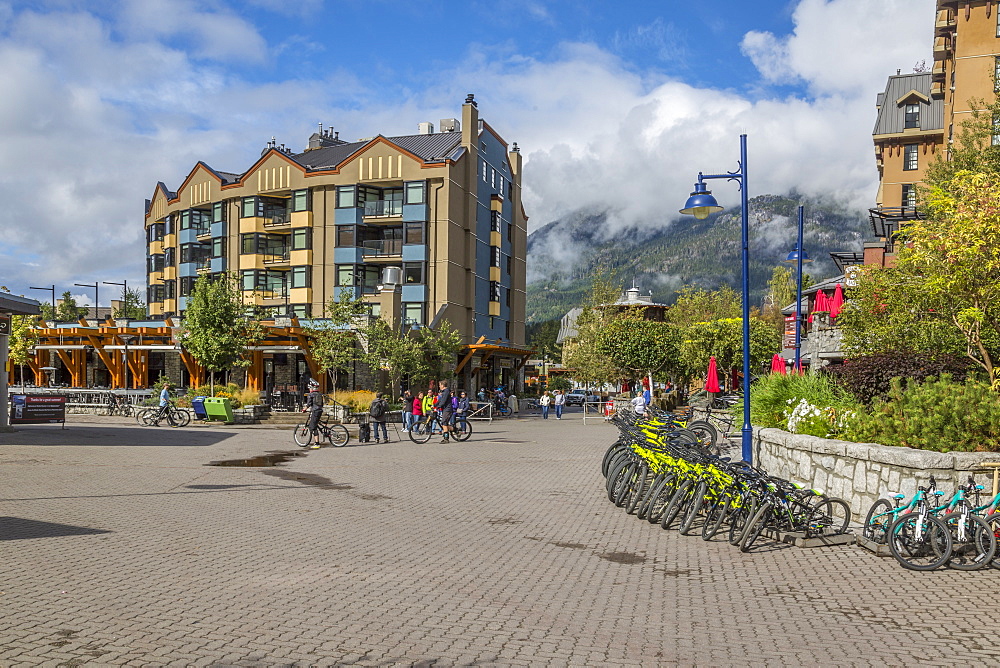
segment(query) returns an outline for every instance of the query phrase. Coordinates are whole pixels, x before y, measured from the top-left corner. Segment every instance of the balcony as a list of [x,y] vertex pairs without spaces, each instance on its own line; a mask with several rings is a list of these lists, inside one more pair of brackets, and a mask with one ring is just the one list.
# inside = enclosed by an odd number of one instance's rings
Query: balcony
[[287,247],[280,249],[271,249],[267,252],[262,253],[264,265],[273,265],[288,264],[290,257],[290,252]]
[[377,200],[364,203],[364,217],[397,217],[402,215],[402,201],[398,200]]
[[367,259],[389,257],[400,257],[402,253],[402,239],[387,239],[383,240],[363,241],[361,247],[363,257]]
[[272,214],[269,218],[265,218],[264,227],[269,228],[286,227],[291,225],[291,214],[286,212],[281,213]]
[[955,15],[946,9],[942,9],[937,14],[935,25],[935,29],[948,29],[956,25]]
[[933,52],[935,59],[943,58],[951,48],[951,40],[946,37],[936,37],[934,43]]
[[198,261],[196,269],[199,274],[211,272],[211,258],[205,258],[205,259]]

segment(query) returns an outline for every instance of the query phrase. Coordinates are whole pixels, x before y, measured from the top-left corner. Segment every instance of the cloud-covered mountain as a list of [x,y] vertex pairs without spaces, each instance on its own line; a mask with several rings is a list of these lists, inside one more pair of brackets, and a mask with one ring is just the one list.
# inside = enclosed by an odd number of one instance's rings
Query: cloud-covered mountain
[[[605,266],[623,288],[634,280],[643,293],[651,291],[656,301],[672,303],[678,289],[689,284],[711,289],[726,285],[741,289],[740,210],[734,207],[700,222],[691,217],[669,226],[658,220],[632,224],[625,233],[607,225],[607,212],[577,212],[534,231],[528,238],[528,284],[527,320],[536,322],[559,317],[585,299],[595,267]],[[760,304],[772,271],[796,246],[798,198],[763,195],[750,200],[750,279],[753,303]],[[829,201],[801,200],[805,208],[804,247],[813,261],[804,271],[816,279],[829,278],[839,273],[828,253],[835,251],[860,251],[864,240],[872,234],[866,211]]]

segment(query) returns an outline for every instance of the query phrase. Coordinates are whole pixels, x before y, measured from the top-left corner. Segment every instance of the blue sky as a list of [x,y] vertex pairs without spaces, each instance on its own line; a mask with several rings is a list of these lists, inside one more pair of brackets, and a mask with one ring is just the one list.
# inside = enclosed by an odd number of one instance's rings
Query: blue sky
[[[0,2],[0,124],[6,136],[0,147],[0,284],[25,294],[29,285],[50,284],[82,294],[71,284],[127,278],[130,284],[143,284],[142,203],[160,179],[174,189],[199,159],[221,170],[240,172],[250,166],[270,136],[299,150],[319,122],[336,127],[344,138],[415,133],[418,122],[457,116],[466,93],[475,92],[481,114],[509,141],[518,141],[525,159],[525,203],[534,228],[578,210],[607,210],[609,235],[649,225],[669,225],[678,206],[664,204],[663,193],[686,195],[697,172],[734,169],[739,132],[750,134],[751,194],[792,191],[838,199],[858,208],[870,205],[877,184],[871,144],[875,97],[889,75],[930,57],[934,0],[804,0],[617,2],[322,0],[202,0],[45,0]],[[736,203],[736,192],[717,191],[724,203]],[[565,240],[565,262],[574,257],[573,240]]]

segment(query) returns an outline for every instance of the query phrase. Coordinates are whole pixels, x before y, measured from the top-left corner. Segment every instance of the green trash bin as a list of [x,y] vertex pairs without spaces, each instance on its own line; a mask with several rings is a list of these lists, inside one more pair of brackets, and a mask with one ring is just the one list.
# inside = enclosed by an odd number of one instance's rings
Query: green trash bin
[[209,397],[204,399],[204,407],[208,420],[217,420],[229,423],[235,422],[231,401],[228,397]]

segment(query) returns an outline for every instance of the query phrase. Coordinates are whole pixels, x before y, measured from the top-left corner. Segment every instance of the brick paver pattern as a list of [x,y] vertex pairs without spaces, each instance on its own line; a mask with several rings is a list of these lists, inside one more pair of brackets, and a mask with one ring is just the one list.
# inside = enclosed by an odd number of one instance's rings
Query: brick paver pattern
[[477,434],[465,444],[399,442],[313,451],[275,468],[210,467],[209,462],[295,449],[288,430],[231,427],[141,428],[113,418],[74,418],[67,429],[33,426],[0,436],[0,666],[71,665],[583,665],[903,665],[996,662],[1000,653],[982,621],[993,607],[1000,571],[912,573],[852,546],[808,550],[765,543],[746,556],[722,540],[707,542],[637,520],[607,502],[599,461],[616,432],[606,424],[583,424],[577,412],[559,421],[525,417],[477,425]]

